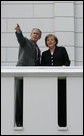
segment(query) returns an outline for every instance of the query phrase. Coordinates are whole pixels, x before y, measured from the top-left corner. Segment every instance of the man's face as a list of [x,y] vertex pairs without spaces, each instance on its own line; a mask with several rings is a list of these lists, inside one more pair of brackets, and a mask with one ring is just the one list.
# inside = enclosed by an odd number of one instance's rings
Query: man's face
[[34,29],[31,34],[30,36],[32,41],[35,42],[37,42],[41,37],[40,33],[38,29]]

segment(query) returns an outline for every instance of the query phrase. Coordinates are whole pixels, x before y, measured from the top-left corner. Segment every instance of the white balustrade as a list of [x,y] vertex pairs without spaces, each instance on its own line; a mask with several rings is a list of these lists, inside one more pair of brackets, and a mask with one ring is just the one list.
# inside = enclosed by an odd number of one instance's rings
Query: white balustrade
[[[1,134],[4,135],[55,135],[82,135],[83,133],[83,67],[77,66],[78,67],[74,66],[67,67],[63,66],[64,67],[2,67],[1,70]],[[23,127],[24,128],[20,129],[17,127],[15,130],[14,123],[14,94],[15,96],[14,87],[14,83],[15,77],[23,77]],[[67,125],[66,127],[62,127],[58,126],[58,78],[61,79],[66,78],[66,106],[67,118]]]

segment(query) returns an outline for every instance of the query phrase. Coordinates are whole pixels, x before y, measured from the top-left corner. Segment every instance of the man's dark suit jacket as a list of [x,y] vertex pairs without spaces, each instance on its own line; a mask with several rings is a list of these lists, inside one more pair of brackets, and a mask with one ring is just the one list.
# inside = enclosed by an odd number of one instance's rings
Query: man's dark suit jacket
[[[66,50],[64,47],[60,47],[56,46],[53,56],[53,66],[64,66],[62,65],[69,66],[70,65],[70,61]],[[44,51],[42,54],[41,62],[41,66],[52,66],[52,62],[50,50],[46,50],[48,51]]]
[[15,32],[16,34],[17,39],[19,43],[20,44],[19,49],[18,59],[17,66],[35,66],[36,64],[36,66],[40,65],[40,50],[38,47],[38,59],[36,62],[35,57],[35,46],[32,40],[30,40],[23,36],[22,32],[19,33]]

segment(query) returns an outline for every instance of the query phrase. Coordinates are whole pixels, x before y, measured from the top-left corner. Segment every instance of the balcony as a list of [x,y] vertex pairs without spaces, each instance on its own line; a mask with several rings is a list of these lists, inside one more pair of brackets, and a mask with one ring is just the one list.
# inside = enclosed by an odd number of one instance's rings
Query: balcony
[[[1,134],[4,135],[82,135],[83,133],[83,69],[80,65],[80,67],[72,66],[68,67],[62,66],[64,67],[2,67],[1,70]],[[14,126],[15,120],[14,116],[15,112],[14,108],[15,106],[15,78],[18,78],[23,80],[23,125],[21,128],[17,127]],[[61,122],[63,122],[62,125],[61,124],[60,126]],[[64,101],[64,105],[62,104]],[[62,116],[64,117],[66,118],[62,118]]]

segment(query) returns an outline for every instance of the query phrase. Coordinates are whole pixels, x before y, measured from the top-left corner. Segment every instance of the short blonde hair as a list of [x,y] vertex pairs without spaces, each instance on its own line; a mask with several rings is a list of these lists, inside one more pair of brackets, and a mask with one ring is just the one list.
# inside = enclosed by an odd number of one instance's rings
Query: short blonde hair
[[49,37],[53,37],[56,42],[55,47],[58,43],[58,38],[53,34],[48,34],[45,38],[45,43],[48,48],[47,41],[47,40]]

